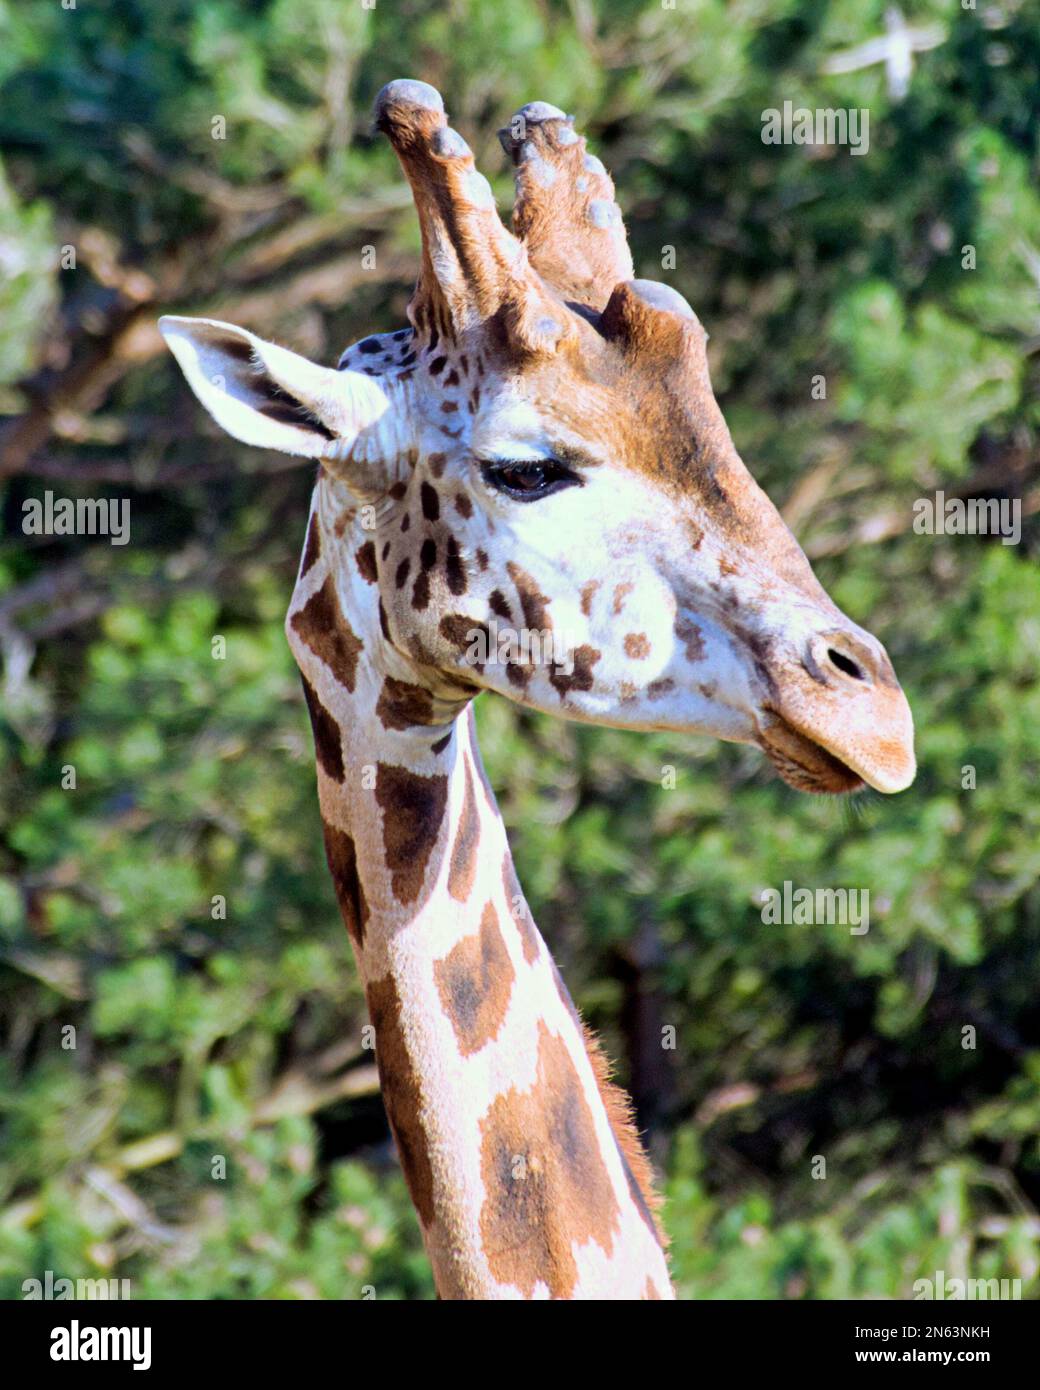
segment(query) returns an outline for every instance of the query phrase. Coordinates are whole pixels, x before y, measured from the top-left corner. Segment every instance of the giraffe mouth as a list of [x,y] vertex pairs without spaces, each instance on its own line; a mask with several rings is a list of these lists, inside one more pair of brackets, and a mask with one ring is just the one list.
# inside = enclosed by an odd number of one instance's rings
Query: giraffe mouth
[[823,746],[796,729],[771,709],[772,721],[768,728],[760,732],[759,743],[781,778],[796,790],[820,794],[852,793],[865,787],[865,779]]

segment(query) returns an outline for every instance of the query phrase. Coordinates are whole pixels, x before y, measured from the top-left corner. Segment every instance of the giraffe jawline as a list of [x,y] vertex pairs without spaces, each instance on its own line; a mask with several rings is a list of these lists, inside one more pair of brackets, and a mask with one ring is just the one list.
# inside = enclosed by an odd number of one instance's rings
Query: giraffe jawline
[[846,794],[861,790],[865,785],[864,779],[829,751],[794,728],[774,712],[775,723],[761,735],[760,745],[782,779],[796,790],[818,794]]

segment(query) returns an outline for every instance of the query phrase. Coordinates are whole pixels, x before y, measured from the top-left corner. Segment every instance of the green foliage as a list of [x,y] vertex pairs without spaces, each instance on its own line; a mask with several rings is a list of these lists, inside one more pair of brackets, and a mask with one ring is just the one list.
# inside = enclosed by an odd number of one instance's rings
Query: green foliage
[[[896,289],[886,282],[871,282],[858,287],[837,306],[832,331],[835,344],[849,355],[851,378],[839,398],[839,418],[871,429],[870,451],[880,460],[887,459],[888,474],[895,480],[911,482],[925,468],[947,479],[967,471],[970,447],[982,427],[1016,406],[1020,398],[1022,366],[1019,353],[960,323],[933,304],[924,305],[910,324]],[[945,411],[937,417],[935,400],[942,399]],[[957,365],[951,383],[951,362]]]
[[34,363],[44,327],[53,310],[56,298],[56,267],[51,249],[51,219],[48,208],[41,202],[22,206],[11,188],[0,163],[0,241],[3,274],[0,278],[0,318],[6,327],[0,338],[0,388],[23,376]]
[[[303,538],[310,474],[252,454],[211,431],[148,325],[164,308],[228,316],[325,361],[368,330],[401,324],[417,235],[396,164],[368,129],[372,96],[389,78],[410,73],[435,83],[500,194],[510,186],[493,133],[523,101],[542,97],[572,110],[616,179],[640,273],[675,283],[708,326],[713,377],[739,449],[792,522],[837,603],[885,639],[915,711],[920,778],[906,795],[839,803],[801,798],[775,781],[756,753],[694,739],[567,727],[482,698],[477,719],[529,899],[575,994],[635,1091],[665,1177],[676,1284],[685,1297],[905,1297],[918,1277],[1018,1277],[1035,1296],[1040,1255],[1040,796],[1040,591],[1036,515],[1040,380],[1040,19],[1026,0],[974,12],[933,0],[905,6],[912,23],[943,25],[944,41],[918,57],[906,100],[890,97],[882,66],[827,75],[826,56],[881,33],[886,0],[840,7],[795,0],[564,3],[348,5],[335,0],[127,0],[115,6],[0,0],[0,411],[33,410],[44,397],[53,429],[7,481],[0,568],[0,1295],[43,1273],[131,1278],[136,1297],[430,1297],[430,1278],[360,1038],[367,1017],[323,860],[310,736],[281,622]],[[1026,498],[1022,543],[912,532],[913,500],[954,488]],[[130,496],[132,544],[21,535],[21,503],[50,487],[67,495]],[[761,114],[783,104],[870,107],[870,153],[762,144]],[[870,931],[763,923],[759,892],[784,883],[870,887]],[[677,1047],[649,1057],[630,1027],[634,988]],[[76,395],[65,368],[98,355],[97,390]],[[81,249],[76,270],[57,269],[64,244]],[[363,246],[377,247],[376,270],[358,271]]]

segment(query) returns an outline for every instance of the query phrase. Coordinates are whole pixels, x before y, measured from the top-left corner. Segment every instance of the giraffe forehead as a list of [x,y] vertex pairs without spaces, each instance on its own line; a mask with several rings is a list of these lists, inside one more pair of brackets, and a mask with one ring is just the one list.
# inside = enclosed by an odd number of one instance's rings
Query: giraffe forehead
[[607,465],[651,487],[667,479],[678,480],[680,461],[689,457],[695,430],[679,400],[670,399],[658,382],[649,387],[634,376],[576,380],[563,371],[550,370],[536,380],[525,381],[523,393],[498,401],[492,400],[474,423],[471,439],[472,452],[485,459],[518,460],[554,457],[585,467]]
[[[530,382],[509,383],[487,396],[466,434],[455,446],[456,464],[468,472],[466,461],[532,462],[554,458],[576,467],[587,483],[598,483],[594,499],[585,488],[568,490],[553,499],[554,524],[560,524],[564,512],[577,525],[592,506],[600,525],[597,542],[601,547],[612,522],[636,515],[655,518],[655,530],[669,530],[670,521],[681,522],[686,509],[676,512],[676,503],[690,502],[698,511],[716,516],[723,532],[751,479],[736,456],[717,405],[699,421],[690,419],[689,403],[669,396],[659,384],[631,381],[628,393],[603,380],[586,382],[579,394],[557,373],[550,373],[535,389]],[[508,510],[519,531],[543,527],[547,516],[541,504]],[[471,474],[470,487],[481,486]]]
[[555,443],[551,434],[551,421],[545,410],[514,389],[507,389],[491,400],[475,421],[471,437],[471,446],[474,453],[482,459],[511,461],[526,458],[532,459],[547,458],[552,455]]
[[[693,494],[725,526],[733,518],[730,504],[750,481],[738,460],[708,380],[702,328],[692,318],[683,353],[662,356],[653,345],[636,351],[623,350],[603,337],[594,321],[560,304],[559,309],[578,329],[568,349],[548,359],[499,365],[499,373],[488,372],[475,392],[468,381],[481,355],[445,345],[426,349],[410,328],[369,336],[344,351],[339,364],[372,375],[413,376],[419,362],[429,376],[420,396],[420,409],[431,418],[437,437],[431,448],[436,452],[510,461],[546,459],[569,449],[588,463],[605,463],[639,475],[671,496]],[[728,485],[720,487],[715,473],[728,474]]]
[[550,433],[583,444],[589,453],[640,479],[658,494],[661,505],[693,504],[725,531],[738,523],[738,514],[754,501],[755,485],[736,450],[710,383],[702,343],[691,341],[689,351],[678,357],[604,366],[578,391],[559,389],[552,393],[545,408],[552,422]]
[[[721,419],[708,376],[704,331],[696,320],[686,321],[678,338],[673,333],[672,352],[651,343],[621,345],[604,337],[595,316],[585,316],[559,306],[576,330],[558,352],[510,364],[507,376],[485,390],[475,430],[490,432],[498,425],[534,442],[548,432],[558,437],[562,431],[574,446],[602,444],[602,456],[637,466],[646,439],[687,441],[702,424]],[[662,315],[677,323],[677,314]]]

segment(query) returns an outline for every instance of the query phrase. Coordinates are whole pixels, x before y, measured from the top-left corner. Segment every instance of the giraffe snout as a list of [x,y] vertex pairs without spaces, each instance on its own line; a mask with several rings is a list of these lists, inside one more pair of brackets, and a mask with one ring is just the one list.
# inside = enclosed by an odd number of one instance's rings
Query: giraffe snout
[[852,625],[832,625],[809,633],[786,661],[775,647],[770,665],[771,686],[761,730],[763,746],[786,779],[807,790],[852,791],[859,782],[884,792],[898,792],[912,784],[916,771],[911,710],[883,645],[870,634]]

